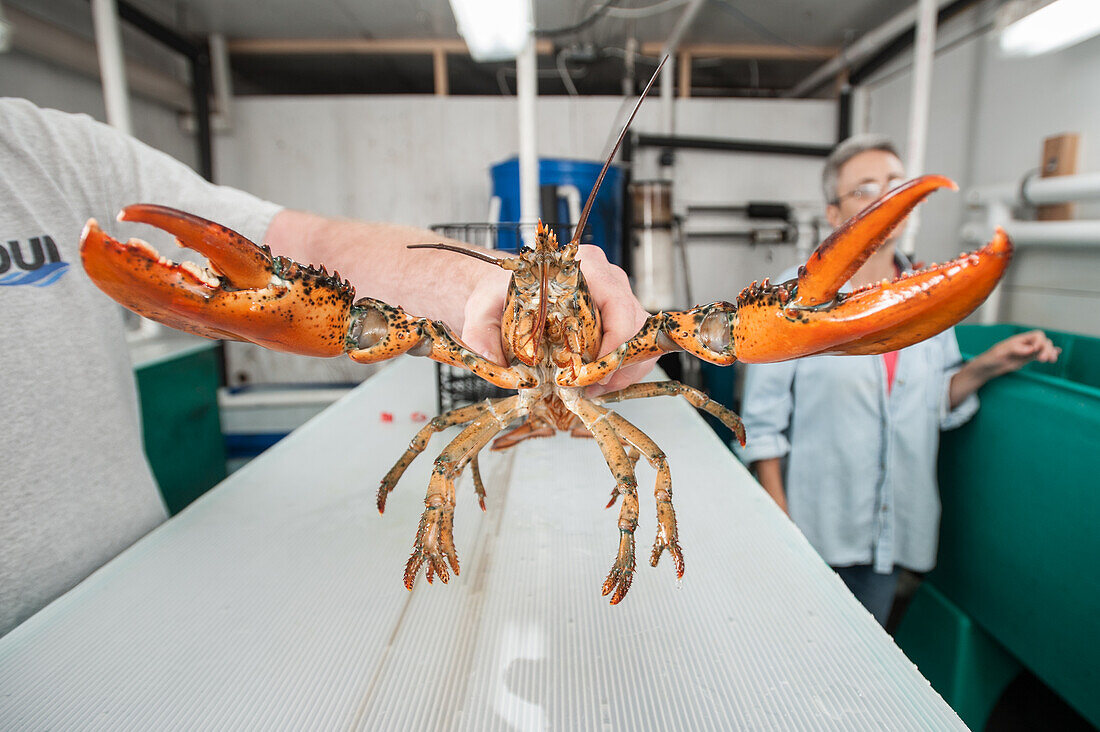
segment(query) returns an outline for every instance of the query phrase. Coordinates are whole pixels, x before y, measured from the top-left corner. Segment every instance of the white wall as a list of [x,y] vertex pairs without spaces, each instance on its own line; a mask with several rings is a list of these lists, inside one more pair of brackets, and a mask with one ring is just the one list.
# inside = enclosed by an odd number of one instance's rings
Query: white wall
[[[490,192],[489,166],[514,155],[518,146],[515,98],[488,97],[373,96],[369,97],[251,97],[235,100],[233,135],[218,137],[215,157],[218,179],[283,204],[328,214],[429,226],[441,222],[486,222]],[[674,183],[675,207],[682,212],[690,204],[723,204],[764,199],[807,202],[818,207],[821,160],[813,158],[686,151],[678,153]],[[828,144],[835,134],[835,104],[826,101],[677,100],[678,134]],[[601,159],[609,149],[632,106],[617,97],[548,97],[538,99],[540,156]],[[689,247],[695,297],[700,302],[733,298],[751,280],[773,275],[794,262],[793,247],[759,247],[717,242],[696,242]],[[643,106],[633,128],[642,131],[659,129],[660,107],[655,99]],[[655,150],[639,154],[636,179],[656,177]]]
[[[1028,59],[1002,57],[997,46],[998,36],[988,27],[989,6],[942,30],[949,47],[937,53],[934,71],[926,171],[951,175],[963,188],[1015,181],[1039,166],[1043,138],[1063,132],[1079,132],[1082,137],[1079,172],[1100,172],[1100,37],[1060,52]],[[1018,251],[1004,283],[1004,320],[1100,336],[1100,250],[1033,248]],[[868,84],[867,128],[892,135],[904,145],[911,74],[908,57]],[[964,248],[957,234],[967,215],[962,194],[938,193],[923,206],[917,257],[940,262]],[[1078,217],[1100,219],[1100,206],[1079,204]]]
[[[18,52],[0,53],[0,96],[23,97],[42,107],[87,114],[100,121],[107,121],[101,85],[97,79],[92,79]],[[197,150],[193,137],[180,127],[177,112],[144,100],[131,97],[131,112],[135,136],[144,142],[175,157],[193,168],[197,166]]]

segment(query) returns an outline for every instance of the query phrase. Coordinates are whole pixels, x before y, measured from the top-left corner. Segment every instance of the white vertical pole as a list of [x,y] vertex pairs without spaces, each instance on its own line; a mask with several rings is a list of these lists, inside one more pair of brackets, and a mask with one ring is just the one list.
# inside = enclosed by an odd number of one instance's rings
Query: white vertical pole
[[228,129],[231,117],[232,88],[229,55],[225,36],[220,33],[213,33],[208,36],[211,64],[211,72],[215,104],[215,115],[220,118],[220,126],[222,130]]
[[625,46],[624,69],[624,74],[622,82],[622,93],[625,98],[634,95],[635,91],[634,77],[636,57],[638,50],[638,42],[636,38],[632,36],[626,40]]
[[867,88],[863,85],[852,87],[851,96],[851,106],[850,111],[851,127],[851,131],[853,135],[869,132],[868,121],[870,104],[870,100]]
[[660,89],[663,111],[664,132],[668,135],[673,135],[675,131],[674,108],[674,82],[676,78],[676,54],[680,41],[691,26],[699,12],[705,4],[705,0],[692,0],[677,20],[665,44],[661,54],[662,58],[667,55],[669,59],[662,72],[661,84]]
[[[906,164],[909,176],[914,177],[923,173],[927,135],[929,103],[936,31],[937,5],[936,0],[919,0],[914,61]],[[919,217],[916,210],[910,214],[900,250],[908,256],[912,256],[915,250],[916,235],[919,227]]]
[[523,243],[533,247],[534,225],[539,215],[539,177],[537,149],[537,120],[536,111],[537,89],[537,58],[534,35],[530,34],[526,45],[516,59],[519,132],[520,221]]
[[[980,324],[989,325],[999,322],[1002,316],[1004,293],[1004,283],[1002,279],[979,308],[978,314]],[[999,225],[1004,225],[1012,218],[1011,209],[1003,202],[998,201],[990,203],[986,212],[987,229],[992,232]]]
[[92,0],[91,4],[96,41],[108,123],[128,135],[132,135],[132,124],[119,25],[115,0]]
[[[121,37],[115,0],[91,0],[95,37],[108,124],[127,135],[133,135],[133,130]],[[159,334],[162,326],[154,321],[142,317],[136,331],[129,331],[127,337],[150,338]]]
[[676,76],[676,67],[675,48],[670,50],[667,46],[664,50],[668,54],[668,60],[665,64],[660,81],[660,93],[662,108],[663,129],[664,135],[671,136],[675,133],[674,116],[674,83]]

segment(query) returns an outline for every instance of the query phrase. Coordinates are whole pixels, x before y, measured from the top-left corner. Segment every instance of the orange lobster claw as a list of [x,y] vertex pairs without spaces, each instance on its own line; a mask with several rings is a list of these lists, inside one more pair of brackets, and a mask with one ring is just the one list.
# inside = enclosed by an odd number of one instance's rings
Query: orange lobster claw
[[122,243],[105,234],[93,218],[86,224],[81,241],[81,256],[85,270],[100,289],[129,309],[171,327],[210,338],[249,341],[268,348],[313,356],[336,356],[344,353],[354,290],[338,276],[271,255],[269,248],[258,246],[228,228],[187,213],[159,205],[139,204],[123,208],[118,219],[150,224],[173,234],[181,245],[206,255],[211,264],[206,270],[189,262],[175,263],[160,256],[148,243],[135,239]]
[[888,282],[867,286],[846,294],[839,290],[919,202],[941,187],[957,188],[948,178],[930,175],[918,178],[894,190],[839,228],[818,247],[794,280],[778,285],[753,285],[743,291],[737,300],[737,323],[733,333],[737,360],[748,363],[765,363],[821,354],[876,354],[900,349],[935,335],[965,318],[988,296],[1002,276],[1012,256],[1012,244],[1000,228],[990,243],[980,250]]

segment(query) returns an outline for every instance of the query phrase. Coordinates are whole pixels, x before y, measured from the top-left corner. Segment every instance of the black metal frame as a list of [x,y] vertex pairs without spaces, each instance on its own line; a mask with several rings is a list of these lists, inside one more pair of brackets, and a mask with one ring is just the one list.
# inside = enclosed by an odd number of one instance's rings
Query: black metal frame
[[636,134],[633,145],[639,147],[657,147],[665,149],[697,149],[715,151],[749,153],[793,155],[798,156],[825,157],[831,152],[832,146],[734,139],[642,134]]
[[206,43],[190,40],[124,0],[117,0],[117,9],[120,18],[148,36],[187,58],[190,64],[193,113],[196,123],[196,143],[199,162],[199,172],[208,181],[213,181],[212,137],[209,96],[212,87],[209,53]]
[[[437,406],[440,414],[455,408],[484,400],[510,396],[514,392],[494,386],[469,371],[436,362]],[[504,233],[514,240],[518,248],[521,241],[521,224],[514,222],[488,223],[482,222],[437,224],[430,227],[432,231],[445,237],[472,244],[484,246],[490,241],[495,248],[499,233]],[[572,235],[573,225],[544,224],[554,230],[560,241],[568,241]]]

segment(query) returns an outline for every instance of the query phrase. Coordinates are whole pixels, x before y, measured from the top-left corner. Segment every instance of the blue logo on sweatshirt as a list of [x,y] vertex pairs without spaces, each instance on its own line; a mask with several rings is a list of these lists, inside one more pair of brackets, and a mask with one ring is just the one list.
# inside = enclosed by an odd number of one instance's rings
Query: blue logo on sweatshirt
[[17,240],[10,240],[5,243],[0,243],[0,286],[13,286],[26,285],[42,287],[54,284],[68,271],[69,264],[61,260],[58,248],[50,236],[44,235],[40,237],[32,237],[24,244]]

